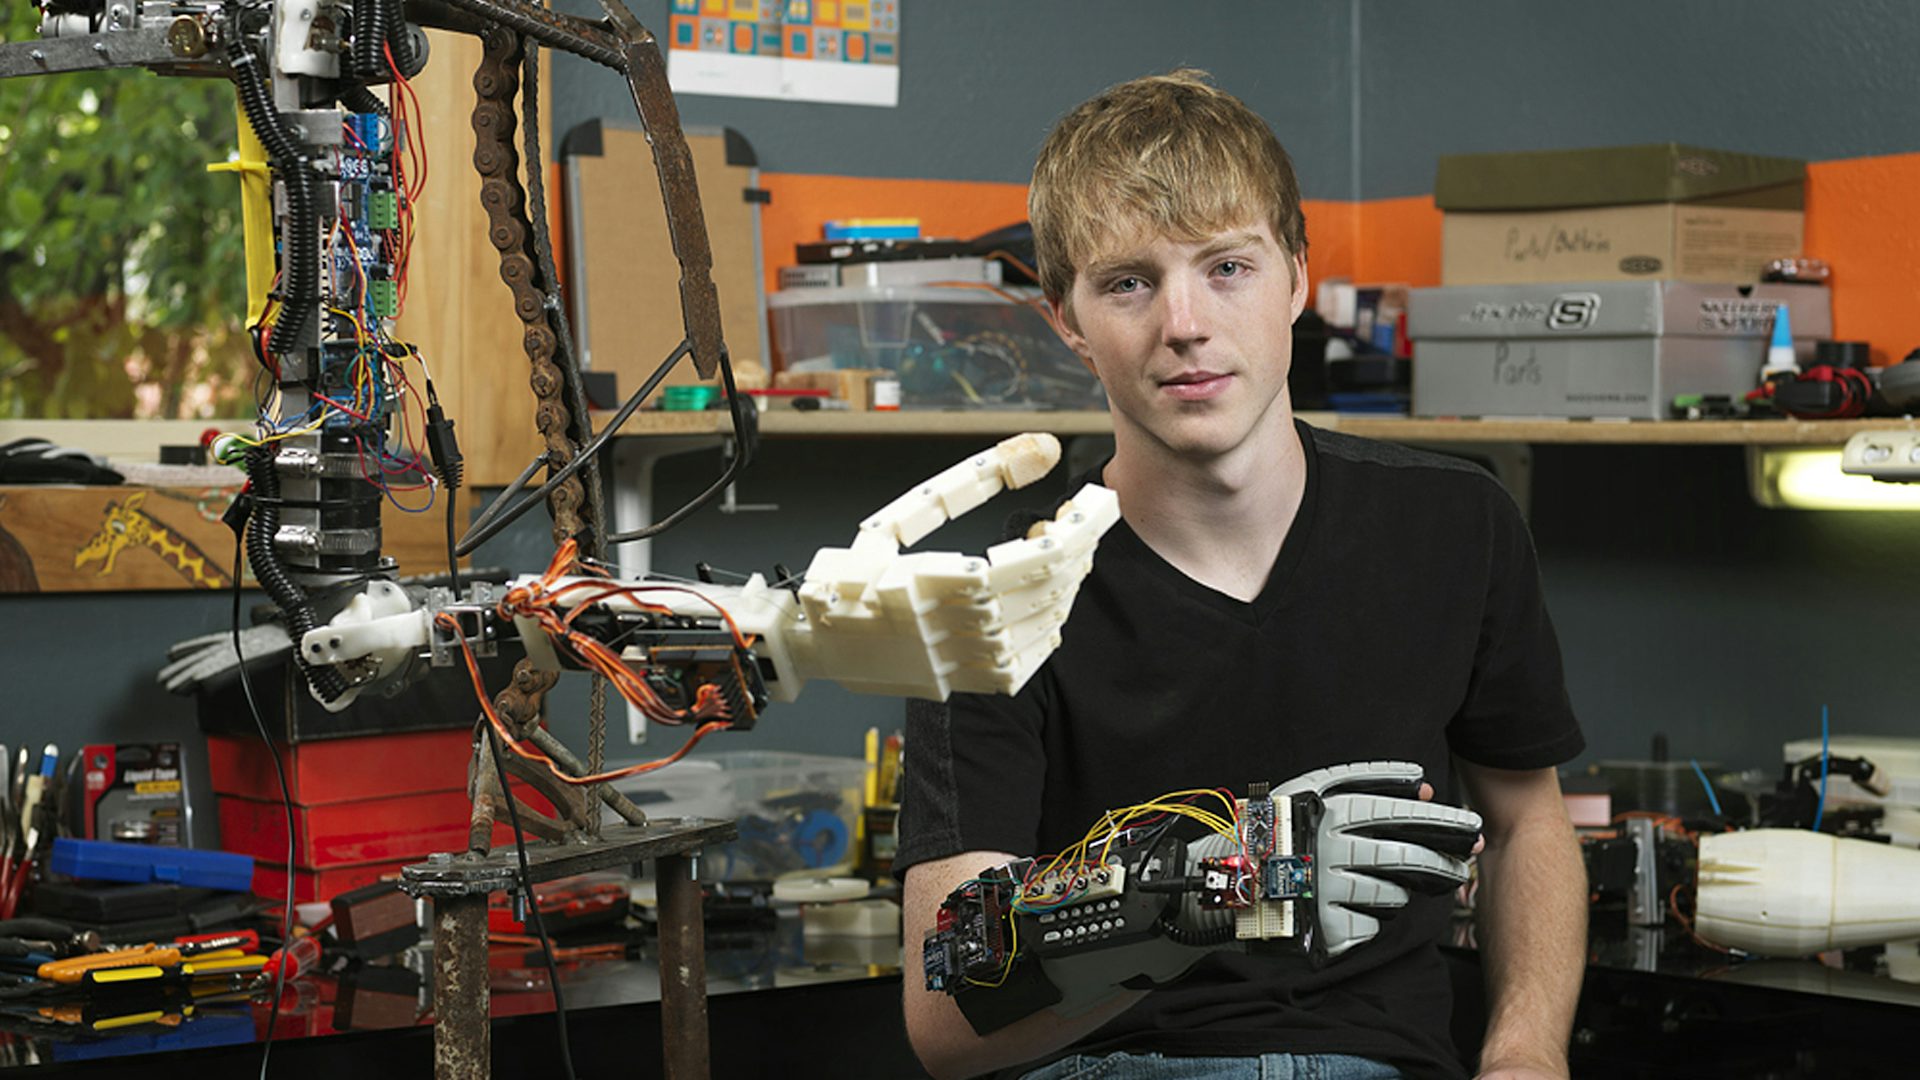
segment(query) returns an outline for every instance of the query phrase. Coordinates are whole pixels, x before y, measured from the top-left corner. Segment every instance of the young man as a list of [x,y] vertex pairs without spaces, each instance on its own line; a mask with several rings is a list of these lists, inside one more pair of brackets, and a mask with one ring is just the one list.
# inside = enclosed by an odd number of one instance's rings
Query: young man
[[[1491,1018],[1480,1075],[1515,1080],[1565,1076],[1565,1047],[1584,959],[1585,877],[1552,768],[1581,751],[1528,535],[1512,501],[1486,473],[1446,458],[1316,430],[1294,420],[1287,391],[1292,324],[1308,299],[1304,224],[1291,163],[1264,121],[1195,71],[1120,84],[1081,106],[1056,125],[1040,154],[1029,199],[1043,286],[1067,341],[1103,382],[1114,420],[1115,456],[1092,476],[1117,491],[1124,519],[1104,538],[1054,657],[1015,698],[958,695],[947,705],[910,708],[901,841],[909,967],[946,894],[991,864],[1066,848],[1105,812],[1176,790],[1276,783],[1320,766],[1385,758],[1418,762],[1443,799],[1452,797],[1454,768],[1485,823],[1478,898]],[[1451,989],[1436,943],[1448,925],[1449,900],[1428,896],[1383,921],[1379,936],[1318,971],[1303,959],[1213,951],[1161,990],[1125,991],[1070,1019],[1046,1010],[979,1037],[946,995],[924,991],[916,969],[904,980],[909,1037],[936,1077],[1041,1067],[1034,1077],[1107,1076],[1453,1077],[1463,1075],[1448,1037]]]

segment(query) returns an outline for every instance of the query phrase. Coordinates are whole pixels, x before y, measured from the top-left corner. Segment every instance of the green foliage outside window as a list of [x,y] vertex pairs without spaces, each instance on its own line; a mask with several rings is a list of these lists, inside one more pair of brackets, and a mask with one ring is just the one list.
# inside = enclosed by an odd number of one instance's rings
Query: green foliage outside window
[[[180,418],[252,415],[254,365],[244,330],[244,260],[238,183],[233,174],[206,172],[207,163],[228,159],[236,141],[233,88],[221,79],[161,77],[139,69],[0,79],[0,418]],[[35,40],[39,13],[27,0],[0,0],[0,25],[8,42]]]

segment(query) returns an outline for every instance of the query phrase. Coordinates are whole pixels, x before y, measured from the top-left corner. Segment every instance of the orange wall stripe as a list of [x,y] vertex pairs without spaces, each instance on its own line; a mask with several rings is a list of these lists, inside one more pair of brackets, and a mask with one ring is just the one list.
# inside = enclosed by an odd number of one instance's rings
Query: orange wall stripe
[[1328,278],[1341,277],[1358,280],[1358,239],[1362,204],[1327,200],[1303,200],[1302,209],[1305,216],[1308,242],[1308,275],[1310,284],[1317,287],[1319,282]]
[[822,240],[823,223],[829,220],[859,217],[919,217],[923,236],[969,238],[1026,220],[1026,185],[989,182],[858,178],[822,175],[761,173],[760,184],[771,196],[762,214],[762,246],[766,291],[776,291],[778,269],[795,263],[795,244]]
[[[1897,362],[1920,341],[1920,198],[1920,153],[1813,163],[1809,165],[1805,254],[1826,260],[1834,268],[1834,325],[1837,338],[1871,342],[1876,363]],[[993,182],[875,179],[802,174],[762,174],[761,183],[773,196],[762,217],[767,290],[777,289],[777,268],[793,264],[795,243],[820,239],[822,223],[833,218],[899,216],[920,217],[924,236],[969,237],[1025,220],[1026,185]],[[1417,287],[1440,284],[1441,214],[1430,195],[1366,201],[1306,200],[1312,281],[1338,276],[1369,283],[1403,283]]]
[[1356,278],[1357,282],[1402,283],[1418,288],[1440,284],[1441,216],[1430,195],[1412,197],[1370,201],[1358,204]]
[[1920,153],[1814,163],[1809,166],[1805,242],[1805,254],[1827,261],[1832,268],[1834,334],[1840,340],[1863,340],[1871,343],[1874,364],[1896,363],[1920,343],[1916,289],[1920,284],[1920,191]]

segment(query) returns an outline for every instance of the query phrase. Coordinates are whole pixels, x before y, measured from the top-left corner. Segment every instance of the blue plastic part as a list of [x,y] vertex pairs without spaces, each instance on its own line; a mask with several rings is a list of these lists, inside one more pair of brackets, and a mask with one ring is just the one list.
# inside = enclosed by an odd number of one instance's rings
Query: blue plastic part
[[1791,323],[1790,310],[1786,303],[1777,304],[1770,343],[1770,348],[1784,348],[1791,351],[1794,345]]
[[250,1009],[201,1009],[172,1027],[150,1024],[119,1033],[52,1041],[50,1047],[52,1059],[57,1062],[84,1061],[252,1043],[256,1037],[255,1022]]
[[920,227],[915,225],[850,224],[828,221],[823,228],[823,239],[830,240],[898,239],[919,239]]
[[251,891],[254,860],[250,856],[218,851],[207,851],[62,837],[53,841],[50,868],[56,874],[83,879],[142,883],[157,882],[238,892]]
[[815,869],[836,865],[845,857],[849,840],[848,829],[844,821],[836,814],[823,810],[815,810],[808,813],[794,831],[792,844],[807,867]]

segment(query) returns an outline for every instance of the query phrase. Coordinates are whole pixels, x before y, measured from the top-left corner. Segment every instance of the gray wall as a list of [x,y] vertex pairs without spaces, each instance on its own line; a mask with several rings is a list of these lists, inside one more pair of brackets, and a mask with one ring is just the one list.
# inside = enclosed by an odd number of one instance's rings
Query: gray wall
[[[1102,87],[1140,75],[1187,65],[1204,68],[1273,122],[1294,158],[1309,198],[1343,199],[1356,197],[1352,131],[1352,6],[1345,0],[1287,0],[1275,3],[1168,3],[1161,0],[910,0],[902,5],[902,66],[898,109],[687,96],[678,103],[684,125],[733,127],[754,147],[761,169],[774,172],[1026,183],[1035,154],[1050,122]],[[636,113],[624,82],[613,72],[564,56],[554,66],[554,125],[556,137],[596,115],[632,121]],[[643,24],[666,37],[668,4],[662,0],[631,4]],[[561,9],[598,16],[595,0],[559,0]]]
[[[909,0],[904,7],[902,106],[893,110],[687,97],[680,104],[686,123],[739,129],[770,171],[1020,181],[1050,120],[1097,88],[1145,71],[1200,64],[1271,119],[1297,160],[1308,195],[1325,199],[1427,192],[1439,152],[1681,139],[1744,150],[1822,157],[1920,150],[1920,76],[1906,60],[1920,43],[1920,9],[1892,0],[1573,4],[1509,0],[1420,4],[1333,0],[1262,4]],[[1899,515],[1760,512],[1747,501],[1737,450],[1541,447],[1536,460],[1533,519],[1574,696],[1597,757],[1639,756],[1654,730],[1670,733],[1676,752],[1738,764],[1772,763],[1781,741],[1817,730],[1819,704],[1831,702],[1837,730],[1907,731],[1903,626],[1920,582],[1905,553],[1920,549],[1920,521]],[[0,599],[0,649],[10,698],[0,714],[0,742],[193,738],[193,706],[151,684],[168,642],[225,626],[227,601],[203,596],[125,594]],[[960,441],[772,442],[742,487],[743,500],[780,502],[781,512],[728,519],[709,510],[656,543],[655,566],[683,570],[700,560],[740,570],[802,564],[817,545],[843,542],[861,514],[968,450]],[[821,689],[721,745],[856,754],[865,727],[897,723],[898,703]],[[632,107],[613,75],[564,58],[556,69],[556,131],[600,114],[626,122]],[[716,454],[663,462],[655,504],[674,505],[719,468]],[[538,522],[484,550],[484,561],[535,570],[547,555]],[[1005,509],[994,507],[934,540],[944,548],[980,548],[993,538]],[[554,696],[559,731],[577,746],[583,738],[584,680],[572,679]],[[665,33],[666,3],[635,4],[642,22]],[[677,740],[659,737],[646,748],[613,747],[615,756],[657,752]],[[637,181],[636,199],[653,200],[651,178]]]
[[1920,123],[1920,70],[1910,60],[1920,41],[1920,7],[1902,0],[1831,0],[1816,4],[1787,0],[1618,0],[1595,4],[1558,0],[1459,0],[1427,4],[1361,0],[1361,190],[1365,199],[1430,193],[1438,154],[1679,141],[1738,151],[1796,156],[1814,160],[1914,151]]

